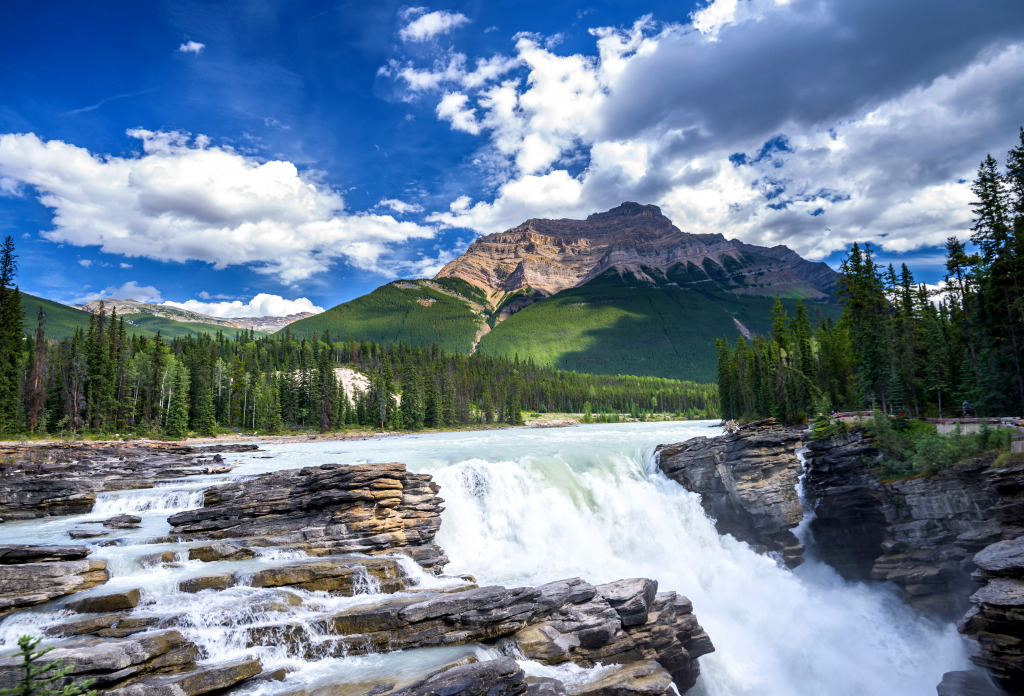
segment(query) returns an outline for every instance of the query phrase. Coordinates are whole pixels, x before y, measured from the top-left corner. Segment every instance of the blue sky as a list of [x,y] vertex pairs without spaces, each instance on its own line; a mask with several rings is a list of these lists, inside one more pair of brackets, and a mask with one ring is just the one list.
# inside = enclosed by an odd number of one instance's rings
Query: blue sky
[[629,200],[658,204],[684,232],[718,232],[760,245],[785,244],[807,257],[836,263],[852,240],[873,241],[886,261],[906,261],[922,280],[939,280],[943,239],[970,230],[969,183],[986,152],[1002,159],[1024,121],[1024,8],[1018,0],[859,0],[726,0],[646,3],[462,2],[435,4],[280,2],[6,2],[0,8],[0,233],[16,237],[22,290],[64,302],[114,296],[181,304],[214,314],[278,314],[338,304],[396,277],[428,276],[480,234],[501,231],[532,217],[582,217]]

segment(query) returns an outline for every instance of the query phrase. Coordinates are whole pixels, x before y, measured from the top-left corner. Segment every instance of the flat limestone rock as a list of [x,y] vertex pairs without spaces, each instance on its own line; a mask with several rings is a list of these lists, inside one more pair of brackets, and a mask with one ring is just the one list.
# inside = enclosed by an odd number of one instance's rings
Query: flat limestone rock
[[106,561],[85,559],[69,561],[48,561],[32,563],[0,565],[0,617],[18,609],[36,605],[105,583],[109,578]]
[[183,592],[190,593],[197,593],[207,589],[218,590],[222,590],[233,586],[238,583],[233,573],[223,573],[214,575],[191,578],[183,581],[178,585],[178,589]]
[[255,573],[250,585],[254,587],[292,587],[313,591],[322,591],[347,596],[374,591],[389,594],[406,589],[408,578],[397,561],[390,558],[367,558],[363,559],[319,559],[294,563],[261,570]]
[[120,529],[129,529],[138,528],[142,520],[141,516],[126,514],[120,514],[103,521],[103,525],[109,528]]
[[[97,637],[77,638],[60,643],[47,654],[47,660],[61,660],[63,666],[72,668],[63,682],[53,684],[51,688],[58,687],[87,678],[95,678],[97,688],[108,688],[126,680],[149,674],[179,669],[195,662],[197,648],[174,629],[156,632],[148,632],[125,638],[101,638]],[[23,675],[20,657],[6,657],[0,660],[0,688],[12,687]]]
[[69,610],[81,613],[104,613],[121,611],[135,608],[139,603],[142,594],[139,589],[133,589],[128,591],[84,598],[70,603],[66,606]]
[[1000,541],[992,544],[976,554],[973,561],[987,576],[1014,578],[1024,578],[1024,535],[1015,539]]
[[0,565],[6,565],[55,561],[78,560],[83,559],[90,554],[90,549],[83,545],[8,545],[0,545]]
[[208,546],[196,547],[189,550],[188,556],[189,560],[199,560],[204,562],[227,561],[244,560],[254,558],[255,554],[251,549],[239,546],[226,542],[219,542]]
[[439,528],[443,500],[436,495],[440,488],[429,475],[410,473],[401,462],[346,465],[332,464],[269,473],[206,490],[203,508],[178,513],[169,517],[171,536],[216,540],[237,539],[247,544],[304,550],[312,557],[348,553],[407,553],[428,571],[439,572],[449,559],[432,543]]
[[597,679],[589,683],[570,687],[567,692],[574,696],[662,696],[671,692],[673,682],[671,675],[660,665],[652,660],[644,660],[617,667],[603,674]]
[[110,696],[197,696],[226,689],[259,674],[263,670],[259,659],[252,657],[245,658],[223,663],[198,665],[186,671],[179,673],[146,677],[126,686],[106,692]]

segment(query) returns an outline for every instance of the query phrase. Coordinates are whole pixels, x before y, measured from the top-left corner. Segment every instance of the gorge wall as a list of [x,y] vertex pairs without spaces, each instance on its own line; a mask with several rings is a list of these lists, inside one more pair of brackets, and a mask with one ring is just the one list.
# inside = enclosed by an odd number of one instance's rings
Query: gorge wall
[[931,476],[894,480],[880,479],[877,466],[881,456],[862,429],[819,441],[807,440],[803,467],[795,454],[804,433],[788,431],[770,419],[740,426],[729,424],[726,435],[658,447],[659,466],[665,474],[702,498],[702,505],[720,530],[765,551],[779,553],[779,560],[792,568],[800,562],[802,549],[790,531],[803,517],[796,491],[799,474],[806,472],[804,483],[815,553],[847,580],[891,582],[899,587],[909,605],[945,620],[959,620],[959,630],[976,641],[979,649],[971,660],[987,670],[998,686],[979,673],[950,673],[940,689],[942,696],[979,696],[1024,690],[1024,464],[993,469],[994,455],[977,458]]

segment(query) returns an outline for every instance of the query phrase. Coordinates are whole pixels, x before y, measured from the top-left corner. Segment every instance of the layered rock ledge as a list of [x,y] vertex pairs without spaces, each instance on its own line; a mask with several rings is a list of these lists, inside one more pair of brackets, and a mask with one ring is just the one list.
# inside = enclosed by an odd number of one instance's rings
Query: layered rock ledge
[[403,463],[345,465],[331,464],[263,474],[251,479],[212,488],[205,493],[204,508],[175,514],[168,518],[172,528],[171,534],[192,539],[239,539],[251,546],[268,546],[301,550],[314,556],[344,553],[377,553],[398,551],[410,556],[426,569],[438,573],[448,561],[442,550],[432,543],[441,523],[442,499],[436,495],[441,488],[427,475],[408,472]]
[[0,617],[19,609],[33,606],[91,588],[106,582],[109,578],[106,561],[86,559],[91,550],[84,546],[0,545]]
[[659,446],[656,450],[659,466],[666,475],[688,490],[700,495],[702,508],[713,519],[719,533],[730,534],[762,551],[775,552],[791,569],[803,562],[803,547],[791,531],[802,519],[803,511],[796,488],[802,468],[794,452],[802,443],[802,433],[782,428],[773,418],[740,426],[733,426],[721,437],[699,437],[677,444]]
[[153,442],[125,444],[68,444],[41,446],[13,446],[0,450],[0,519],[27,519],[46,516],[86,514],[92,511],[97,491],[151,488],[156,482],[200,474],[221,474],[232,470],[221,453],[256,451],[256,445],[220,445],[208,447],[196,447]]

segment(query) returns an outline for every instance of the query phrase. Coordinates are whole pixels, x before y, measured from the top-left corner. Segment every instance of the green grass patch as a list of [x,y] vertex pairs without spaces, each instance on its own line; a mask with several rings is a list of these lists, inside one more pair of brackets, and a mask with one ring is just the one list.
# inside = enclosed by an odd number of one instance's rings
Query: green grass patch
[[940,435],[935,426],[924,422],[890,418],[876,411],[873,418],[866,423],[866,429],[873,439],[873,444],[883,455],[878,472],[882,479],[899,479],[933,475],[963,462],[987,453],[1009,453],[1011,432],[1004,429],[989,429],[983,425],[981,431],[973,433],[955,433]]

